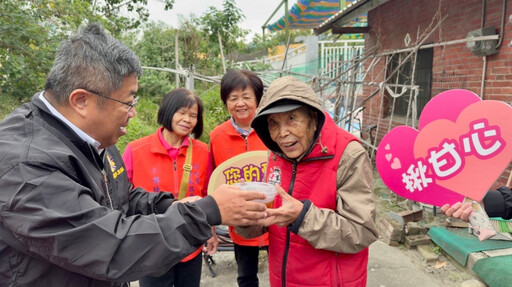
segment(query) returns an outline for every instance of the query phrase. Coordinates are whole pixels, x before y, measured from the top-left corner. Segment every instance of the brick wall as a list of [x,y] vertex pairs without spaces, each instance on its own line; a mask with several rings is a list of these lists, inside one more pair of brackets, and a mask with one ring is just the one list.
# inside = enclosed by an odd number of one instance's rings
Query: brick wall
[[[377,55],[390,51],[407,48],[404,42],[407,32],[411,39],[410,48],[423,39],[420,35],[430,28],[431,30],[443,17],[448,16],[423,44],[430,44],[465,39],[468,32],[481,28],[483,11],[481,0],[389,0],[388,2],[368,12],[368,24],[370,28],[370,33],[365,35],[366,41],[366,50],[377,46]],[[461,88],[470,90],[481,96],[481,90],[484,62],[483,57],[474,55],[467,47],[465,43],[434,47],[434,53],[432,75],[432,97],[448,89]],[[483,100],[499,100],[512,104],[512,49],[509,45],[512,39],[512,22],[508,20],[512,12],[512,1],[508,1],[505,16],[504,36],[497,54],[486,57],[486,63]],[[403,118],[396,117],[390,124],[391,115],[389,110],[390,98],[379,91],[365,106],[363,121],[365,127],[378,124],[378,139],[382,138],[391,128],[405,123]],[[484,27],[494,26],[498,34],[501,29],[502,10],[504,0],[487,0],[484,15]],[[385,79],[385,57],[381,57],[376,65],[369,73],[365,80],[380,83]],[[377,91],[377,87],[366,86],[363,90],[362,97],[366,98]],[[504,172],[496,185],[504,184],[509,176],[510,168]],[[367,60],[366,67],[371,62]]]

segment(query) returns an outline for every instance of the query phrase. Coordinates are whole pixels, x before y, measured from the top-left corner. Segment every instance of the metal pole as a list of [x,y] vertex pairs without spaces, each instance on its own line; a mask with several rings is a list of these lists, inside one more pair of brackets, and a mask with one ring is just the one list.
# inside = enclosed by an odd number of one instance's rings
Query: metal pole
[[281,2],[274,11],[271,15],[262,26],[263,31],[262,35],[263,34],[264,36],[265,28],[268,23],[276,13],[286,0],[282,0]]
[[288,39],[288,44],[289,46],[290,37],[290,33],[289,29],[290,29],[289,17],[288,4],[288,0],[284,0],[285,2],[285,34]]
[[290,39],[291,35],[288,35],[287,45],[286,46],[283,62],[281,70],[280,77],[282,76],[282,73],[285,67],[287,59],[288,51],[290,43]]
[[223,52],[223,46],[222,44],[220,32],[218,30],[218,38],[220,50],[222,62],[223,70],[224,74],[226,73],[226,69],[225,60]]
[[346,7],[346,1],[344,0],[339,0],[339,10],[341,10]]
[[188,74],[186,83],[186,87],[189,91],[194,92],[194,65],[190,65],[190,69]]
[[[179,58],[178,41],[178,31],[179,30],[175,29],[175,69],[178,70],[179,70]],[[179,88],[180,81],[179,77],[181,76],[178,74],[177,74],[175,76],[175,88]]]

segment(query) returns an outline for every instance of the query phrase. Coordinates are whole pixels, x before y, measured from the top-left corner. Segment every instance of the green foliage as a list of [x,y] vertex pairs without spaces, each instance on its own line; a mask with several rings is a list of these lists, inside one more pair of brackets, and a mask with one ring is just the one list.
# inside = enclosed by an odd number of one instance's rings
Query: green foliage
[[203,119],[204,121],[204,126],[203,135],[198,139],[206,143],[209,143],[209,135],[210,131],[223,122],[227,120],[230,116],[227,110],[221,100],[219,88],[208,90],[202,94],[198,93],[203,103],[204,109]]
[[[286,45],[288,41],[288,37],[285,31],[279,31],[272,33],[267,33],[263,35],[258,34],[254,35],[252,40],[245,49],[245,53],[250,53],[256,50],[263,50],[267,51],[271,55],[275,55],[277,52],[277,46],[282,45]],[[289,33],[290,39],[290,43],[295,43],[298,37],[303,36],[308,36],[314,34],[309,30],[290,30]]]
[[[139,26],[141,22],[147,20],[147,0],[131,0],[127,1],[115,0],[96,1],[92,0],[2,0],[0,7],[0,56],[0,95],[6,95],[27,101],[35,92],[43,89],[45,79],[53,63],[53,58],[60,43],[83,23],[95,21],[102,23],[105,27],[115,35],[119,35],[121,31]],[[131,18],[122,15],[121,11],[126,11],[136,13],[137,17]],[[175,0],[165,0],[166,9],[171,9]]]
[[[148,67],[165,68],[174,67],[175,63],[174,44],[174,40],[175,30],[161,23],[150,23],[143,27],[142,31],[134,31],[128,34],[123,37],[123,42],[127,44],[138,56],[142,66]],[[142,77],[139,80],[139,89],[138,94],[144,97],[154,99],[158,104],[164,96],[174,88],[175,74],[170,72],[148,69],[144,69]]]
[[159,103],[167,93],[174,89],[174,85],[171,84],[169,77],[171,73],[159,71],[149,70],[144,70],[144,74],[139,80],[139,87],[138,94],[144,97],[152,99],[156,102]]
[[225,56],[236,50],[240,50],[244,46],[243,41],[244,36],[249,32],[241,28],[239,24],[245,17],[239,8],[237,8],[234,0],[224,0],[222,11],[212,6],[197,20],[197,24],[208,39],[208,41],[201,41],[200,50],[204,55],[201,68],[205,68],[217,73],[221,71],[222,64],[220,55],[219,34],[221,38],[223,53]]
[[171,67],[175,62],[174,42],[175,36],[175,30],[162,23],[156,23],[152,22],[145,25],[142,34],[142,39],[135,44],[133,48],[143,65],[153,67]]
[[14,97],[18,99],[27,100],[38,90],[42,90],[46,76],[52,64],[54,55],[58,46],[65,36],[67,32],[78,27],[86,14],[89,5],[84,2],[73,3],[63,0],[38,0],[30,1],[4,0],[0,6],[0,55],[0,94]]
[[257,62],[253,63],[247,64],[247,69],[248,69],[255,72],[261,72],[271,70],[273,69],[271,65],[268,62],[267,64],[259,62]]
[[128,143],[134,140],[151,134],[155,132],[159,127],[157,123],[157,116],[159,105],[159,103],[155,103],[153,99],[141,97],[136,107],[137,114],[136,117],[132,118],[127,129],[127,134],[119,139],[117,146],[122,153],[126,147]]
[[274,36],[277,34],[270,34],[272,35],[264,34],[266,35],[255,34],[253,38],[251,43],[248,44],[245,51],[249,53],[256,50],[262,50],[267,51],[271,55],[275,55],[277,52],[277,46],[281,45],[280,40],[281,42],[280,38]]
[[[274,45],[286,45],[288,41],[288,36],[285,31],[279,31],[274,33],[270,34],[271,37],[269,41]],[[290,43],[294,43],[296,42],[296,38],[300,36],[304,36],[313,35],[312,31],[310,30],[291,30],[289,31]]]
[[[201,62],[206,61],[205,53],[201,52],[208,48],[208,44],[201,44],[205,39],[196,24],[199,19],[192,17],[188,20],[186,19],[181,19],[179,26],[178,32],[179,50],[179,62],[183,68],[187,68],[193,65],[203,74],[208,74],[208,69],[203,70]],[[202,47],[202,50],[199,48]]]
[[[124,31],[137,28],[148,20],[149,13],[146,7],[149,0],[102,0],[104,1],[91,0],[85,1],[93,4],[92,11],[103,15],[108,24],[109,30],[116,36]],[[159,0],[165,3],[164,10],[171,10],[174,4],[174,0]]]
[[239,27],[240,22],[245,18],[240,9],[237,8],[234,0],[224,0],[222,11],[213,6],[209,7],[207,12],[204,13],[199,20],[202,29],[209,39],[210,43],[218,42],[218,34],[220,33],[222,40],[223,48],[227,54],[230,49],[237,46],[237,41],[241,40],[248,33]]
[[442,250],[440,246],[436,245],[435,246],[433,249],[433,251],[436,255],[441,256],[442,254]]

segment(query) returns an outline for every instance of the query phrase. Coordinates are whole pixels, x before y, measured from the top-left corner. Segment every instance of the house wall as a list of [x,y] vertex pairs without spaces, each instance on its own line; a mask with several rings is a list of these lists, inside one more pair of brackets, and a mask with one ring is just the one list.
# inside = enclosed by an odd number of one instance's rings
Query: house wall
[[[404,42],[407,33],[411,36],[410,48],[423,39],[422,35],[428,28],[432,29],[443,17],[448,16],[423,44],[437,43],[465,39],[469,32],[480,28],[482,21],[482,6],[485,1],[484,27],[495,26],[497,34],[501,29],[501,24],[503,4],[503,0],[456,0],[391,0],[368,12],[368,24],[370,28],[369,34],[365,35],[365,51],[378,46],[376,54],[399,49],[408,48]],[[434,54],[432,76],[432,97],[443,91],[456,88],[468,89],[481,96],[481,88],[484,63],[483,57],[474,55],[466,46],[466,42],[453,45],[434,47]],[[512,104],[512,49],[510,45],[512,37],[512,23],[509,19],[512,12],[512,1],[507,1],[505,17],[504,36],[497,54],[486,57],[487,65],[485,72],[483,99],[504,101],[508,104]],[[391,114],[389,110],[389,97],[382,98],[382,93],[378,92],[365,106],[363,118],[364,128],[378,124],[378,139],[382,138],[390,129],[396,126],[405,124],[405,119],[395,116],[390,124]],[[382,82],[385,78],[385,57],[382,57],[376,66],[369,72],[365,81]],[[367,97],[379,89],[375,86],[371,87],[366,86],[363,91],[363,99]],[[496,185],[501,185],[505,184],[510,172],[510,167],[500,177]],[[381,110],[381,102],[385,104]],[[410,118],[407,124],[411,125]],[[368,60],[366,66],[370,65]]]

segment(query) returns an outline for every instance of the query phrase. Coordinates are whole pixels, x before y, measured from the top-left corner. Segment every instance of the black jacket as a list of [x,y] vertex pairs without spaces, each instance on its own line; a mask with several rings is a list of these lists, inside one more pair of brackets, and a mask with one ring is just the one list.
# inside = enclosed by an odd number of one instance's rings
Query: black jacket
[[124,286],[124,282],[136,280],[145,275],[161,275],[211,237],[211,225],[220,224],[220,213],[213,197],[206,197],[192,204],[171,204],[174,200],[170,193],[149,193],[141,189],[132,189],[119,152],[115,146],[108,147],[101,156],[90,145],[83,141],[66,125],[50,113],[36,94],[31,102],[21,106],[0,123],[0,286]]
[[509,187],[504,186],[494,190],[490,190],[485,196],[483,200],[484,205],[487,213],[490,217],[501,217],[505,219],[512,219],[512,192]]

